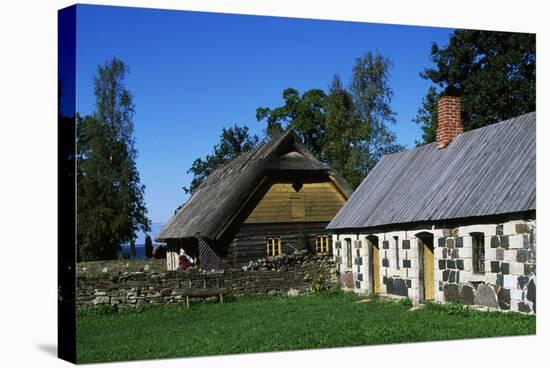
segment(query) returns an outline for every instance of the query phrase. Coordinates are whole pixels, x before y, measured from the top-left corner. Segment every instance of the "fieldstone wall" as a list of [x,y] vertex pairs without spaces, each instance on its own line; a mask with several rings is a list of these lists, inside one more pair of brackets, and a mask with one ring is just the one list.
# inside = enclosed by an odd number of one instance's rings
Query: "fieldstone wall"
[[[496,224],[469,225],[452,228],[420,228],[403,231],[367,234],[343,234],[333,235],[333,253],[341,284],[346,289],[361,293],[373,293],[373,265],[369,264],[373,245],[378,247],[379,259],[380,294],[388,296],[408,297],[416,303],[424,301],[422,274],[423,270],[420,235],[433,235],[435,302],[457,301],[469,305],[479,305],[487,307],[531,313],[536,313],[536,224],[534,220],[519,220]],[[485,269],[483,273],[475,273],[473,267],[472,233],[484,233]]]
[[77,305],[116,305],[120,307],[133,307],[151,304],[186,303],[182,292],[187,288],[214,288],[223,287],[229,289],[229,296],[258,295],[271,295],[301,292],[328,288],[337,283],[334,263],[330,257],[322,257],[312,256],[302,252],[292,255],[285,255],[271,259],[252,262],[241,270],[227,270],[216,272],[203,272],[192,268],[185,271],[151,272],[127,272],[114,275],[78,275],[77,280]]

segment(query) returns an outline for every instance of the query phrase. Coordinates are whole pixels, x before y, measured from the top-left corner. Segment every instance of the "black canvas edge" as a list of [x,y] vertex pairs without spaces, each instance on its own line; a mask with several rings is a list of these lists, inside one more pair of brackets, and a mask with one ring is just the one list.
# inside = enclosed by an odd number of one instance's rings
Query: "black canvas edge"
[[58,357],[72,363],[76,363],[76,196],[76,61],[76,4],[58,11],[58,132],[58,238]]

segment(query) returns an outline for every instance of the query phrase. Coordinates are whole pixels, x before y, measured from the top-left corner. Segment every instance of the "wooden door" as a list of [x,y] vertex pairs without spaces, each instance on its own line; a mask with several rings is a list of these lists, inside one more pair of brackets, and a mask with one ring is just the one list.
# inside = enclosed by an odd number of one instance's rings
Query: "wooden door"
[[422,238],[423,254],[423,275],[424,297],[424,301],[433,301],[435,298],[435,292],[434,269],[434,258],[433,237]]
[[380,272],[379,253],[378,242],[376,241],[377,242],[372,242],[372,258],[371,256],[373,271],[373,285],[374,293],[376,294],[380,293]]

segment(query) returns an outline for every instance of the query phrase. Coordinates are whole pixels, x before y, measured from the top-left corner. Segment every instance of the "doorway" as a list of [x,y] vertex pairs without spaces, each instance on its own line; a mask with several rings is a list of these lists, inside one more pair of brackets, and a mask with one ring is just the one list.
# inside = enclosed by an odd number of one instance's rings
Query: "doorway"
[[380,294],[380,265],[378,237],[373,236],[366,239],[369,241],[370,252],[369,252],[371,256],[369,264],[371,279],[371,290],[376,294]]
[[433,234],[428,233],[418,234],[419,244],[420,265],[421,263],[420,273],[422,289],[421,292],[421,301],[423,302],[435,300],[435,283],[434,274],[435,270],[434,263],[434,255]]

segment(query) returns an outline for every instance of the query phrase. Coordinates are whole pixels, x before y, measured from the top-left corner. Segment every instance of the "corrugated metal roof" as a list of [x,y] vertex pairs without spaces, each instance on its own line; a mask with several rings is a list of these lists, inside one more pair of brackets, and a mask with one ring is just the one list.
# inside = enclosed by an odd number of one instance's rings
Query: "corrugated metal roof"
[[244,153],[228,163],[213,171],[203,182],[185,204],[162,229],[157,238],[163,240],[193,237],[199,234],[203,237],[214,239],[241,206],[268,171],[316,171],[335,176],[347,195],[351,194],[352,190],[348,183],[324,163],[319,162],[301,143],[296,133],[291,130],[284,134],[265,143],[259,147]]
[[329,224],[327,229],[362,228],[424,221],[453,219],[528,211],[536,209],[536,113],[532,112],[509,120],[460,134],[445,149],[437,149],[435,143],[383,157]]

